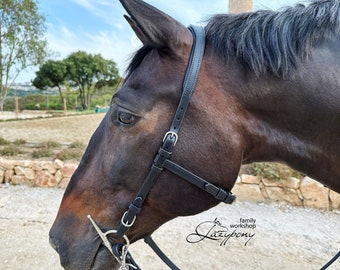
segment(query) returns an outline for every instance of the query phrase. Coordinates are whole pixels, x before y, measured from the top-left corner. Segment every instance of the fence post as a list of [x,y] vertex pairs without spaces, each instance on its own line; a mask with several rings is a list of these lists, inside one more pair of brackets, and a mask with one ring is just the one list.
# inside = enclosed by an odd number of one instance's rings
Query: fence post
[[15,117],[18,118],[19,108],[18,96],[15,96]]
[[253,10],[253,0],[229,0],[229,13],[236,13],[249,12]]
[[67,103],[66,98],[63,98],[64,104],[64,112],[67,112]]

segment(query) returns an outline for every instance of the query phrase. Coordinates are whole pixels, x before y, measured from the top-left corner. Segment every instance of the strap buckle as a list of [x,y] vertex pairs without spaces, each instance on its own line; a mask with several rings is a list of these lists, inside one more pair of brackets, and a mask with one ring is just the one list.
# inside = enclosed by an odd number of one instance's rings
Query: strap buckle
[[130,228],[134,223],[136,219],[136,214],[133,219],[130,223],[129,223],[128,219],[127,221],[124,220],[127,214],[128,214],[128,210],[127,212],[126,210],[121,219],[121,221],[122,225],[127,228]]
[[168,131],[165,135],[163,139],[163,142],[165,142],[165,141],[168,136],[173,137],[174,135],[175,139],[174,146],[175,146],[178,140],[178,135],[177,133],[172,131]]

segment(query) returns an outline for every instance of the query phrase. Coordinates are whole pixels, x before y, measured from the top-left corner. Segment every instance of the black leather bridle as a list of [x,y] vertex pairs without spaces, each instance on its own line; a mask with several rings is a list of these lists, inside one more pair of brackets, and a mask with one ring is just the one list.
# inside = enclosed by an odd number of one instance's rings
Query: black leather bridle
[[[177,142],[179,137],[178,133],[180,129],[192,95],[196,85],[198,75],[202,61],[205,47],[205,35],[204,28],[199,26],[190,26],[189,29],[193,36],[193,45],[191,50],[189,62],[184,80],[181,98],[174,117],[169,130],[165,135],[162,143],[154,160],[149,173],[135,198],[130,204],[128,209],[124,214],[117,230],[108,231],[115,234],[115,238],[119,239],[123,238],[127,239],[125,235],[129,228],[133,225],[137,215],[140,211],[143,203],[155,182],[164,169],[168,170],[199,188],[207,192],[219,200],[225,203],[231,204],[236,198],[230,191],[226,191],[205,180],[170,160],[173,149]],[[115,257],[121,259],[123,251],[124,263],[126,262],[126,266],[121,266],[121,269],[140,269],[127,251],[124,251],[125,245],[116,242],[112,247],[112,251]],[[164,262],[172,269],[180,269],[170,261],[158,247],[149,235],[144,239]]]
[[[198,75],[202,61],[205,47],[205,35],[204,28],[199,26],[190,26],[189,29],[193,36],[193,44],[190,55],[189,62],[184,80],[181,98],[169,130],[165,135],[162,144],[159,149],[151,167],[150,171],[138,193],[121,219],[118,229],[109,231],[103,233],[95,223],[90,215],[89,218],[106,246],[115,257],[121,265],[119,269],[140,269],[131,256],[127,249],[128,245],[128,239],[125,234],[134,223],[137,215],[140,211],[143,203],[155,182],[163,170],[166,169],[199,188],[207,192],[219,200],[225,203],[231,204],[236,198],[230,191],[226,191],[205,180],[170,160],[173,149],[177,142],[179,137],[178,133],[180,129],[192,95],[196,85]],[[176,265],[171,262],[156,244],[150,236],[143,239],[169,267],[174,270],[179,269]],[[125,239],[126,244],[115,243],[111,246],[107,238],[107,234],[114,234],[116,239]]]
[[[169,131],[165,134],[162,145],[161,145],[151,167],[150,171],[143,185],[135,198],[131,203],[128,210],[124,214],[122,218],[116,234],[120,239],[133,224],[137,215],[140,211],[143,203],[149,192],[162,171],[165,169],[188,181],[188,182],[209,193],[217,199],[223,202],[231,204],[235,199],[235,197],[230,191],[226,191],[212,184],[196,175],[170,160],[173,149],[179,137],[178,133],[180,129],[192,95],[196,85],[198,75],[202,61],[205,47],[205,33],[203,27],[195,26],[190,26],[189,29],[193,35],[193,44],[190,56],[189,62],[184,80],[181,98],[172,122]],[[155,246],[159,250],[156,245],[150,236],[144,240],[155,250]],[[167,261],[166,263],[173,269],[178,269],[175,265]]]
[[214,196],[217,199],[226,203],[232,203],[236,197],[229,191],[225,191],[187,170],[170,160],[173,149],[178,139],[178,134],[190,101],[190,99],[195,88],[204,52],[205,44],[205,35],[203,27],[193,26],[188,27],[192,33],[194,38],[194,42],[190,56],[189,64],[186,73],[183,85],[183,89],[180,101],[169,131],[164,135],[163,143],[159,149],[151,167],[150,171],[143,185],[135,198],[132,202],[122,218],[117,234],[121,238],[132,224],[137,214],[140,212],[142,204],[152,187],[154,183],[159,176],[161,172],[165,169],[177,175]]

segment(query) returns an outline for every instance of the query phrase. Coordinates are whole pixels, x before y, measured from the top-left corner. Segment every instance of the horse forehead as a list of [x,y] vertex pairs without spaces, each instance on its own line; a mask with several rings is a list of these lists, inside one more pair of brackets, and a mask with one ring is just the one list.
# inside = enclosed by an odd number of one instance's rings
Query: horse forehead
[[[140,89],[147,88],[148,91],[157,90],[164,88],[168,89],[172,86],[179,87],[178,81],[183,81],[189,55],[183,54],[178,55],[175,53],[165,52],[160,49],[154,48],[142,53],[137,52],[128,69],[128,75],[124,82],[125,85],[134,89]],[[166,89],[162,90],[166,92]]]
[[146,52],[141,52],[143,53],[137,52],[132,61],[128,69],[128,75],[126,81],[128,83],[133,87],[136,83],[143,84],[146,82],[156,79],[151,75],[157,74],[163,71],[164,67],[164,57],[161,56],[157,49],[150,49]]

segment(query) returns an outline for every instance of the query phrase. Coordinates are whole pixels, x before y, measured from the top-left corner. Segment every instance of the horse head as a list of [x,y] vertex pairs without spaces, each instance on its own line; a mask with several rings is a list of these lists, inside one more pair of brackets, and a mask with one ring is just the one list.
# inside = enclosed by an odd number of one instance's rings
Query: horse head
[[[265,11],[236,15],[217,15],[210,19],[206,27],[205,48],[194,89],[186,115],[177,113],[184,97],[188,66],[192,67],[192,52],[197,43],[192,32],[173,18],[140,0],[120,0],[128,13],[126,18],[143,45],[133,58],[122,86],[112,98],[110,109],[93,135],[78,167],[71,179],[61,203],[57,217],[50,231],[51,244],[59,252],[62,266],[66,269],[110,269],[117,262],[110,249],[111,245],[123,242],[123,235],[133,242],[148,236],[165,222],[178,216],[193,215],[216,205],[219,201],[230,202],[229,196],[238,174],[241,164],[259,161],[281,161],[320,181],[336,191],[340,192],[340,154],[339,81],[340,1],[315,1],[307,6],[300,5],[277,12]],[[209,184],[205,184],[206,192],[182,179],[195,178],[192,173],[202,179],[210,179]],[[153,185],[148,185],[147,196],[136,197],[150,178]],[[167,149],[161,147],[171,140],[171,163],[167,163]],[[103,232],[111,232],[105,244],[98,234]],[[159,170],[157,181],[150,176],[150,167],[152,172]],[[178,168],[173,163],[187,169],[177,174]],[[178,117],[182,129],[173,125]],[[163,162],[170,165],[153,168]],[[138,214],[134,223],[130,218],[135,216],[133,212]]]
[[[142,1],[134,0],[121,0],[123,5],[129,14],[126,18],[143,45],[133,58],[122,86],[112,98],[110,109],[93,135],[78,168],[72,177],[63,197],[58,214],[50,233],[51,244],[59,253],[62,266],[66,269],[104,269],[112,267],[116,262],[104,245],[87,217],[91,215],[103,232],[118,227],[121,218],[146,178],[155,155],[175,113],[179,100],[193,42],[193,37],[190,31],[174,19]],[[172,156],[173,160],[195,173],[212,180],[216,184],[228,190],[232,188],[238,173],[242,157],[239,149],[242,145],[241,137],[231,134],[237,134],[236,103],[229,109],[222,104],[231,97],[214,90],[218,88],[218,81],[212,81],[212,74],[218,74],[218,67],[214,63],[211,50],[206,48],[195,91],[181,129],[180,136]],[[132,242],[149,235],[162,224],[175,217],[196,214],[218,204],[217,200],[168,171],[163,171],[151,189],[134,224],[126,234]],[[230,119],[229,123],[225,123],[224,118],[226,114]],[[225,140],[225,133],[230,133],[229,139]]]

